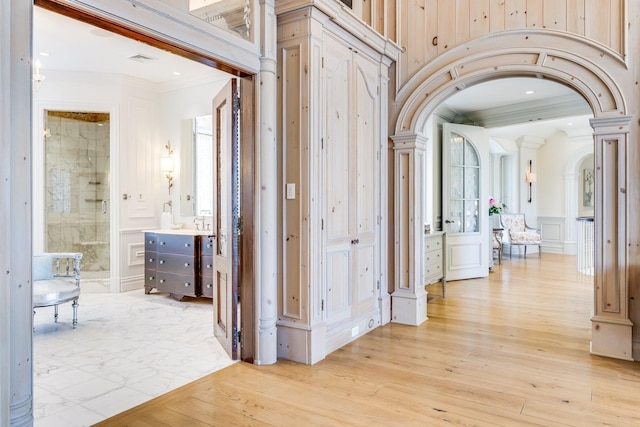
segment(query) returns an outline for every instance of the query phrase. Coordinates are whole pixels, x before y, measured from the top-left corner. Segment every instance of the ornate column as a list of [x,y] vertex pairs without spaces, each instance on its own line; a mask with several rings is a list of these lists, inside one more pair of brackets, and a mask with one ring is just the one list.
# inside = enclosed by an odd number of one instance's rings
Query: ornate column
[[32,309],[31,278],[32,241],[31,222],[31,84],[32,3],[19,0],[7,0],[0,3],[0,94],[0,140],[0,218],[1,230],[0,249],[2,268],[0,276],[0,426],[29,426],[33,424],[32,339]]
[[424,287],[424,267],[423,216],[425,164],[425,155],[426,137],[416,134],[400,134],[392,137],[394,144],[394,228],[395,241],[394,245],[395,281],[395,287],[392,296],[392,322],[413,325],[419,325],[427,319],[427,293]]
[[632,360],[632,323],[629,317],[629,312],[627,272],[628,268],[626,227],[627,217],[627,148],[631,116],[591,119],[590,124],[594,128],[595,140],[595,207],[595,305],[592,320],[592,330],[591,353],[604,356],[628,360]]
[[276,113],[277,109],[276,100],[277,81],[276,76],[276,47],[277,25],[274,7],[274,0],[260,0],[261,69],[258,78],[258,95],[259,141],[256,156],[259,160],[257,175],[259,180],[258,191],[258,244],[260,252],[256,292],[258,327],[257,345],[255,363],[260,365],[277,363],[277,333],[276,329],[277,311],[277,210],[278,198],[276,172],[277,164],[276,143],[276,132],[277,126]]

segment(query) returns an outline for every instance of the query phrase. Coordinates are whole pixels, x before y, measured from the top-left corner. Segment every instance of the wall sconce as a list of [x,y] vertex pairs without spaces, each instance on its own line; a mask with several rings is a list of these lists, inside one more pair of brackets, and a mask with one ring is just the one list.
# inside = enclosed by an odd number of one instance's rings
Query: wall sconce
[[175,160],[172,155],[173,151],[170,146],[170,140],[165,147],[168,152],[167,156],[160,157],[160,169],[165,175],[168,181],[168,190],[170,194],[173,183],[172,182],[173,178],[173,174],[175,167]]
[[529,196],[528,203],[532,203],[532,184],[536,182],[536,175],[532,170],[532,160],[530,160],[529,163],[529,168],[525,176],[525,182],[530,185],[529,186]]
[[34,64],[35,66],[35,72],[32,76],[32,81],[33,89],[36,93],[37,92],[40,86],[45,79],[45,77],[41,72],[41,63],[39,59],[36,59]]

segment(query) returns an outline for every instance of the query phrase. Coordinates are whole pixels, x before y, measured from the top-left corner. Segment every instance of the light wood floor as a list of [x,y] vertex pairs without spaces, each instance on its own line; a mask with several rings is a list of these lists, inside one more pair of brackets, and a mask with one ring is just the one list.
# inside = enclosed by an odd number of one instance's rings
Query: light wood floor
[[411,426],[470,425],[485,426],[560,425],[583,426],[601,425],[614,426],[640,426],[640,363],[620,361],[589,355],[590,315],[593,297],[592,279],[576,273],[574,257],[549,254],[531,254],[525,259],[504,260],[488,278],[447,283],[447,299],[432,296],[441,290],[429,287],[428,320],[418,327],[390,324],[375,330],[310,367],[282,360],[271,366],[255,366],[243,363],[236,364],[103,422],[98,426],[233,426],[237,425],[272,426]]

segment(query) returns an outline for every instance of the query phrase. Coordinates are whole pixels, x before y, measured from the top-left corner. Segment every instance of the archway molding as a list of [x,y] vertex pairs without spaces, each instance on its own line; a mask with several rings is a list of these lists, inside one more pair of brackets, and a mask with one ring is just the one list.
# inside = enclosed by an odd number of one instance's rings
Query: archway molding
[[434,60],[414,75],[397,93],[395,105],[397,114],[394,118],[396,135],[406,132],[420,132],[430,114],[445,100],[456,92],[479,83],[502,78],[515,77],[533,77],[549,79],[569,87],[581,94],[590,106],[596,118],[626,114],[626,105],[622,91],[606,70],[607,66],[626,67],[623,61],[616,53],[601,45],[575,36],[551,31],[530,30],[526,31],[510,31],[486,36],[456,47]]
[[626,161],[630,121],[623,93],[613,77],[614,71],[627,68],[621,57],[606,47],[580,37],[551,30],[518,30],[488,35],[453,48],[431,62],[413,76],[396,95],[391,140],[393,151],[393,176],[394,258],[395,284],[391,302],[417,313],[414,324],[419,324],[428,317],[421,312],[427,303],[421,257],[406,255],[424,253],[422,233],[423,215],[421,207],[422,178],[425,173],[424,156],[425,136],[423,130],[429,117],[443,101],[458,91],[479,83],[502,78],[527,76],[548,79],[572,88],[582,96],[591,107],[594,117],[591,122],[594,132],[595,161],[596,165],[595,236],[596,255],[594,289],[595,296],[591,348],[593,354],[628,360],[632,360],[632,323],[629,318],[626,246],[627,242]]

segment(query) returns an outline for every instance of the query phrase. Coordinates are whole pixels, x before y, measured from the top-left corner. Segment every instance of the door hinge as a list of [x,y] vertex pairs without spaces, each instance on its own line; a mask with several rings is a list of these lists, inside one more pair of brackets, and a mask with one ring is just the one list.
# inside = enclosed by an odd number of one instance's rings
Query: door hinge
[[324,299],[322,299],[321,302],[321,311],[324,311]]
[[377,290],[381,289],[380,288],[380,280],[378,280],[377,283]]
[[321,68],[324,68],[325,64],[324,66],[325,61],[324,57],[322,57],[321,62],[322,63]]
[[321,230],[324,230],[324,219],[321,219]]
[[233,330],[233,338],[232,347],[235,349],[239,347],[240,341],[240,332],[237,327],[234,327]]
[[321,138],[321,149],[324,149],[324,138]]
[[376,156],[378,161],[379,159],[380,161],[380,151],[377,151]]
[[237,230],[239,234],[242,234],[243,228],[243,220],[242,216],[238,216],[237,221]]
[[381,223],[381,219],[383,218],[379,215],[378,217],[377,215],[377,224],[380,225]]
[[243,336],[241,328],[239,331],[238,329],[238,336],[237,336],[239,348],[242,349],[243,347]]

